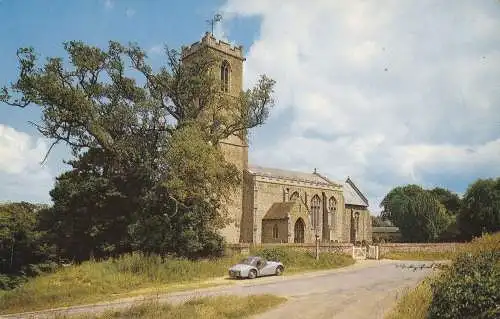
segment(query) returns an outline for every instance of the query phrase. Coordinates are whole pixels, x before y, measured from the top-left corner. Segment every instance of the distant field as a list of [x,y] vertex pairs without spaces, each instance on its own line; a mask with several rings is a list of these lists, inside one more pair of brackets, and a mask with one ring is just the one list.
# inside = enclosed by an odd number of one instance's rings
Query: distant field
[[[129,254],[116,259],[99,262],[85,262],[80,265],[63,268],[52,274],[44,275],[32,279],[22,286],[14,290],[5,292],[0,297],[0,314],[39,310],[74,305],[98,302],[137,295],[163,293],[179,290],[200,288],[230,283],[224,280],[213,280],[227,275],[227,269],[244,256],[237,256],[201,261],[193,261],[178,259],[169,259],[164,262],[157,256],[147,256],[140,254]],[[309,253],[286,249],[252,251],[253,254],[278,254],[285,265],[285,273],[294,273],[312,270],[329,269],[341,267],[353,264],[354,260],[349,256],[339,254],[327,253],[322,254],[317,262]]]

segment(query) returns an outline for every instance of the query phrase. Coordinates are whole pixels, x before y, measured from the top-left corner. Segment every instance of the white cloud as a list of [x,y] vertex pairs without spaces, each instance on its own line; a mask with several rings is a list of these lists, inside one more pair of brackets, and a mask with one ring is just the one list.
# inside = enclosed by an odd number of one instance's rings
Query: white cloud
[[111,0],[105,0],[104,3],[105,8],[110,9],[112,9],[114,6],[114,2]]
[[[257,16],[261,18],[260,33],[247,54],[245,85],[250,86],[259,74],[266,73],[277,81],[276,89],[277,107],[272,112],[270,124],[281,128],[262,128],[255,131],[250,160],[259,164],[311,171],[315,166],[335,180],[351,176],[369,196],[374,208],[389,189],[398,184],[414,182],[429,186],[433,177],[445,174],[472,180],[479,176],[500,176],[500,115],[500,7],[498,3],[483,1],[436,2],[431,0],[419,1],[309,1],[290,0],[284,5],[278,1],[261,1],[229,0],[222,10],[236,17]],[[459,187],[448,180],[445,187]]]
[[18,131],[1,123],[0,125],[0,201],[6,200],[15,201],[24,200],[38,202],[49,202],[50,198],[48,192],[52,188],[54,181],[53,176],[48,168],[39,164],[45,155],[48,148],[45,140],[40,139],[36,139],[26,133]]
[[134,9],[128,8],[127,8],[126,12],[126,16],[130,18],[131,17],[135,15],[136,11]]

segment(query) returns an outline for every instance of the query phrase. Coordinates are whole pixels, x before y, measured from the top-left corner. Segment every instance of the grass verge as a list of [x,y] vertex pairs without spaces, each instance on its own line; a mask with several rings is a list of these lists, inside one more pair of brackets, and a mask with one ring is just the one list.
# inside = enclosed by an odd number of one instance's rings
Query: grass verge
[[[74,317],[69,318],[79,318],[84,319],[97,318],[101,319],[122,318],[136,318],[167,319],[180,318],[229,319],[246,318],[253,315],[264,312],[286,301],[285,298],[272,295],[257,295],[255,296],[242,297],[236,296],[224,296],[195,299],[179,305],[162,304],[157,302],[151,302],[134,306],[124,311],[114,311],[95,316],[90,315]],[[68,317],[57,317],[60,318],[68,318]]]
[[433,279],[427,278],[419,284],[416,288],[411,290],[407,290],[402,298],[398,302],[396,306],[384,319],[423,319],[427,318],[428,311],[432,298],[432,292],[430,282]]
[[[67,267],[59,270],[54,273],[40,276],[32,279],[22,286],[0,295],[0,314],[31,311],[114,300],[126,297],[164,293],[182,290],[201,288],[230,283],[230,281],[218,279],[227,275],[227,269],[233,264],[240,260],[243,256],[226,257],[212,260],[196,261],[177,259],[162,260],[159,256],[146,256],[142,254],[129,254],[116,259],[99,262],[85,262],[80,265]],[[295,273],[306,271],[337,268],[353,264],[354,260],[349,256],[338,254],[321,254],[318,262],[309,253],[287,249],[279,249],[281,260],[285,266],[285,273]],[[262,249],[262,251],[252,251],[252,254],[265,254],[270,252]]]
[[460,249],[452,258],[452,263],[434,276],[428,278],[415,288],[402,297],[395,308],[386,318],[410,318],[414,319],[428,318],[500,318],[500,284],[500,232],[493,234],[487,234],[475,239]]
[[457,254],[457,252],[453,252],[449,251],[445,252],[421,251],[414,251],[412,252],[391,252],[386,254],[382,256],[383,259],[402,260],[419,260],[423,261],[440,260],[450,260],[454,258]]

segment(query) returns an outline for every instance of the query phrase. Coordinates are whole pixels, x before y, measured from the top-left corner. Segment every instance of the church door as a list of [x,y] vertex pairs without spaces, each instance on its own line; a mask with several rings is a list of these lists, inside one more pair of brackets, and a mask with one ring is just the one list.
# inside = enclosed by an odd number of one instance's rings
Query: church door
[[304,243],[304,236],[305,224],[301,217],[296,222],[294,228],[294,242],[297,243]]

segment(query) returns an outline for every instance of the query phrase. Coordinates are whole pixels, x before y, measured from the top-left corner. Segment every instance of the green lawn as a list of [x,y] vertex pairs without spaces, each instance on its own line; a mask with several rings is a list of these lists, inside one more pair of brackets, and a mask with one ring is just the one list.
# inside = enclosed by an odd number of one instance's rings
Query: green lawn
[[[123,255],[118,259],[99,262],[85,262],[80,265],[63,268],[52,274],[43,275],[32,279],[22,286],[11,291],[4,292],[0,297],[0,314],[30,311],[66,306],[99,302],[138,295],[148,295],[232,283],[221,278],[227,275],[227,269],[244,256],[238,256],[221,258],[212,260],[194,261],[175,259],[169,259],[164,262],[157,256],[146,256],[139,254]],[[309,253],[285,249],[281,249],[282,260],[285,266],[285,274],[305,271],[337,268],[353,264],[354,260],[349,256],[338,254],[321,254],[321,258],[317,262]],[[251,253],[259,253],[257,250]]]

